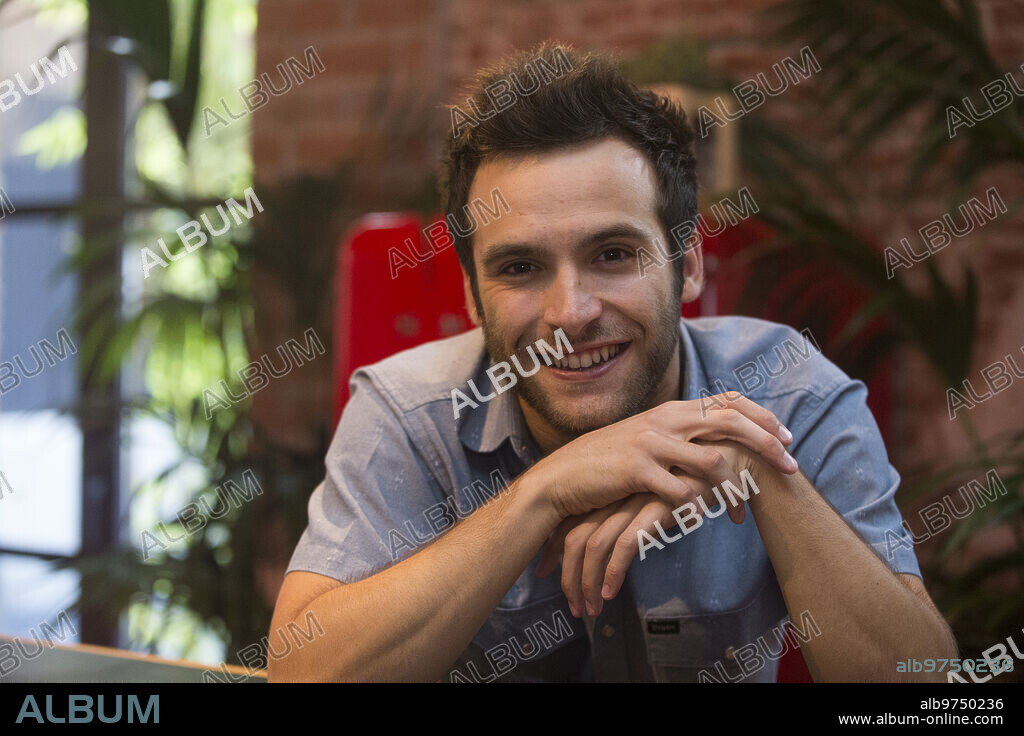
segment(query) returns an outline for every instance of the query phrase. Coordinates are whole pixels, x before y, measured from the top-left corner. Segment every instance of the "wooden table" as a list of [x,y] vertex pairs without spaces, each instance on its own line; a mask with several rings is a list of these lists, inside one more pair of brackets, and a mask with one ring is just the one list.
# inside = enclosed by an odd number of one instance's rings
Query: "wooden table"
[[[36,683],[171,683],[214,682],[266,682],[266,670],[254,670],[232,665],[209,666],[180,660],[173,660],[106,647],[90,645],[58,645],[42,641],[0,635],[0,669],[6,674],[0,674],[0,682]],[[7,645],[13,648],[13,654]]]

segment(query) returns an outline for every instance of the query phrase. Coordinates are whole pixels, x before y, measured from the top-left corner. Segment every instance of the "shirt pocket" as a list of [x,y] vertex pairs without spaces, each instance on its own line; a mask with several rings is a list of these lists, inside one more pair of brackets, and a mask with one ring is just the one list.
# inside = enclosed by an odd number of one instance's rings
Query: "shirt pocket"
[[[643,618],[643,634],[647,657],[656,681],[669,682],[745,681],[750,682],[773,681],[777,670],[775,663],[782,656],[776,638],[769,632],[788,614],[778,584],[774,580],[766,583],[747,605],[730,611],[683,615],[675,615],[662,609],[647,611]],[[734,653],[742,647],[747,647],[745,660],[741,665]]]

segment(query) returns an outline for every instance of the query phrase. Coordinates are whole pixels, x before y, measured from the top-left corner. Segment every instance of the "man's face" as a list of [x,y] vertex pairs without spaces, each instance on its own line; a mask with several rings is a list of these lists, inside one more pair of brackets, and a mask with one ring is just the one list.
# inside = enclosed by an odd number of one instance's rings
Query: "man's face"
[[[474,315],[483,330],[489,354],[495,363],[506,360],[514,353],[527,373],[535,364],[525,349],[542,339],[555,346],[554,332],[561,327],[575,351],[565,356],[576,365],[544,365],[531,378],[518,377],[517,390],[529,418],[530,409],[560,435],[574,437],[625,418],[674,397],[670,391],[679,384],[666,369],[676,364],[680,302],[673,289],[673,265],[647,267],[640,279],[636,252],[661,253],[665,248],[665,235],[656,215],[656,179],[643,154],[618,139],[608,138],[562,151],[484,162],[478,169],[467,199],[492,202],[491,191],[498,188],[511,210],[481,224],[473,237],[474,263],[483,314]],[[688,253],[683,299],[696,298],[701,282],[700,254]],[[466,279],[467,304],[472,315],[477,311]]]

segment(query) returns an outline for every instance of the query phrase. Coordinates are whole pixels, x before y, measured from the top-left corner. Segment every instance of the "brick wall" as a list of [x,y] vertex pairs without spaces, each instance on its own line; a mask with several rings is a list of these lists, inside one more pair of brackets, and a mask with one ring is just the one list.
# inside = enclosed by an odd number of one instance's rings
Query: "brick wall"
[[[685,33],[709,42],[711,63],[732,77],[742,79],[764,70],[793,50],[767,51],[757,42],[765,21],[758,13],[772,7],[774,0],[578,0],[520,0],[514,3],[478,0],[260,0],[256,63],[260,72],[313,44],[326,66],[326,72],[254,113],[253,144],[257,179],[273,180],[297,172],[322,170],[344,156],[357,154],[371,162],[360,182],[360,192],[373,207],[397,206],[416,194],[435,165],[441,132],[450,123],[440,103],[454,101],[455,90],[478,67],[516,49],[551,37],[592,48],[631,53],[670,35]],[[994,185],[1016,210],[950,246],[935,257],[948,270],[966,258],[975,266],[982,286],[980,318],[983,331],[974,372],[997,359],[1024,346],[1024,251],[1020,250],[1022,185],[1018,173],[994,172],[979,183],[975,195]],[[910,206],[894,209],[891,203],[905,201],[898,187],[915,131],[907,127],[864,156],[853,173],[860,189],[856,225],[883,245],[894,245],[949,209],[949,202],[921,189]],[[892,456],[902,470],[961,452],[964,438],[958,424],[948,421],[944,391],[914,355],[901,358],[895,376]],[[1024,77],[1024,14],[1015,0],[989,0],[981,5],[984,25],[1000,62]],[[379,130],[387,114],[374,108],[374,95],[385,78],[413,110],[417,99],[425,101],[427,112],[413,121],[427,131],[396,156]],[[978,406],[970,414],[983,435],[1019,426],[1024,382],[997,399]],[[809,120],[796,120],[807,144],[826,148],[831,144]]]

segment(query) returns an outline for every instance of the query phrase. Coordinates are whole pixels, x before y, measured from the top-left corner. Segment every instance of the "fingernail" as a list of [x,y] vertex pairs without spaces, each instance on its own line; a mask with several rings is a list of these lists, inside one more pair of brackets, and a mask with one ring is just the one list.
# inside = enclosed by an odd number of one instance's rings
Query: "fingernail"
[[794,472],[798,469],[798,464],[794,457],[788,452],[786,452],[784,458],[784,464],[789,471]]
[[578,611],[577,607],[574,602],[570,601],[569,604],[570,611],[573,617],[580,618],[580,615]]
[[790,442],[793,438],[792,434],[785,426],[780,424],[779,429],[779,435],[783,442]]
[[596,615],[590,601],[586,601],[586,611],[588,615],[592,616],[596,616]]
[[613,596],[613,592],[611,586],[607,584],[605,584],[602,589],[602,597],[606,600],[610,600]]

